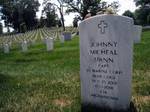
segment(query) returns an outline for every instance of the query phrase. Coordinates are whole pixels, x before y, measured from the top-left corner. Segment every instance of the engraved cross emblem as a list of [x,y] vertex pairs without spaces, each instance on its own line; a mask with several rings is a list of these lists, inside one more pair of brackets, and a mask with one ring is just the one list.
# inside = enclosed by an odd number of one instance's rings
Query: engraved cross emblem
[[98,27],[100,30],[101,34],[105,34],[106,29],[108,26],[107,22],[106,24],[104,20],[103,20],[99,22],[101,23],[97,25],[99,26]]

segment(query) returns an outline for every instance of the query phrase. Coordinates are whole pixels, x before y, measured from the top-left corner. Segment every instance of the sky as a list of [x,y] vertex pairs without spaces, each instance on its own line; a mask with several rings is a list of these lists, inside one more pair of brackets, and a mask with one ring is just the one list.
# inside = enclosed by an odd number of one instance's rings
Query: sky
[[[102,0],[107,2],[110,3],[114,1],[118,1],[120,5],[118,14],[121,15],[125,12],[123,11],[130,10],[132,12],[134,12],[136,8],[135,3],[134,4],[133,0]],[[72,13],[68,15],[66,15],[64,16],[65,20],[65,25],[68,26],[72,25],[72,23],[73,19],[76,14],[72,14]],[[39,13],[38,11],[37,15],[39,19],[41,15],[41,11],[43,8],[42,4],[39,9]],[[44,3],[43,2],[43,0],[39,0],[40,4]],[[56,0],[51,0],[52,2],[56,2]],[[59,16],[59,13],[58,14]]]

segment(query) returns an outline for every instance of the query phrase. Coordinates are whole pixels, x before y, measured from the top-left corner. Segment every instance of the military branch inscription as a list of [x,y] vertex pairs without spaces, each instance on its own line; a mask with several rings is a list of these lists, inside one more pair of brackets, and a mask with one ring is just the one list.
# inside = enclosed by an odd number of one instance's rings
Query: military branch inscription
[[[89,44],[89,55],[94,59],[92,59],[94,63],[93,64],[94,67],[91,67],[86,69],[87,71],[91,76],[91,88],[93,88],[92,92],[91,90],[91,95],[93,98],[97,98],[99,97],[103,99],[117,100],[119,99],[117,95],[111,95],[112,91],[115,91],[118,86],[118,82],[117,82],[119,75],[122,75],[123,73],[124,72],[120,69],[115,68],[111,69],[110,66],[115,66],[113,65],[117,62],[116,61],[114,58],[118,56],[117,46],[118,48],[118,42],[114,41],[102,41],[100,42],[96,41],[98,42],[93,42]],[[97,91],[95,94],[94,90],[98,90]]]

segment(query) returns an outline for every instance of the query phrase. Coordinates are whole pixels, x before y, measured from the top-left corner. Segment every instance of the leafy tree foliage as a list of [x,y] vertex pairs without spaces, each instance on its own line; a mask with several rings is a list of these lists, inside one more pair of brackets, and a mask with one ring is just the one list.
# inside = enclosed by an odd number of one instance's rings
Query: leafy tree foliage
[[[58,16],[56,13],[56,10],[54,6],[52,5],[54,4],[48,3],[47,3],[44,8],[42,12],[42,16],[45,14],[46,15],[45,24],[48,28],[49,27],[56,26],[57,22],[58,18],[57,20]],[[44,17],[43,16],[43,18],[44,18]]]
[[4,33],[3,32],[3,27],[1,22],[0,24],[0,34]]
[[5,25],[7,28],[9,32],[9,26],[13,25],[11,24],[12,22],[12,12],[13,14],[12,9],[14,8],[10,5],[13,3],[9,0],[6,1],[8,2],[5,1],[1,2],[1,8],[2,6],[1,11],[2,15],[1,19],[4,20]]
[[58,27],[62,27],[62,23],[60,19],[57,21],[57,23]]
[[[13,27],[17,32],[21,32],[22,27],[26,27],[28,31],[29,30],[33,29],[36,25],[37,23],[36,16],[36,12],[38,11],[38,7],[40,6],[39,2],[36,0],[8,0],[4,3],[0,5],[2,6],[1,13],[3,14],[2,19],[4,20],[6,28],[7,27]],[[26,26],[21,26],[24,24]]]
[[67,13],[74,12],[76,12],[80,14],[82,20],[83,19],[84,19],[87,14],[90,13],[93,15],[97,15],[95,14],[100,11],[105,12],[105,11],[108,7],[112,7],[116,12],[118,10],[116,10],[119,6],[118,2],[114,2],[110,4],[106,4],[108,3],[101,0],[64,0],[67,5],[68,9],[67,8]]
[[0,6],[1,6],[9,1],[13,1],[11,0],[0,0]]
[[150,25],[149,19],[150,15],[150,0],[135,0],[136,4],[136,6],[137,6],[140,8],[135,11],[135,16],[137,20],[138,24],[146,25]]
[[147,17],[147,21],[150,26],[150,13]]
[[150,7],[150,1],[148,0],[133,0],[136,2],[136,6],[144,7],[147,6],[145,7]]
[[54,3],[53,4],[51,0],[44,0],[44,3],[42,4],[51,4],[57,8],[60,14],[61,25],[62,25],[64,32],[65,30],[64,17],[63,11],[64,5],[65,4],[64,0],[57,0],[58,4]]
[[73,27],[78,27],[78,22],[80,19],[80,17],[79,16],[75,16],[73,22]]
[[134,21],[135,23],[135,18],[134,13],[133,13],[129,10],[125,11],[123,14],[123,16],[126,16],[132,18]]

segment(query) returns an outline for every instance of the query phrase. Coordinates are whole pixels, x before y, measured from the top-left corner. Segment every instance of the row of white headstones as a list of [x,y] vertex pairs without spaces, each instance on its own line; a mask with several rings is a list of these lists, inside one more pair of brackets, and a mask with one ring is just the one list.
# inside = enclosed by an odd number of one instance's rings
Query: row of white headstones
[[[47,50],[48,51],[52,51],[54,47],[54,45],[53,41],[54,43],[53,38],[45,38],[46,41],[45,42]],[[28,43],[25,39],[21,44],[22,52],[27,52],[28,51],[28,47],[29,47]],[[8,53],[7,54],[10,52],[10,45],[8,44],[4,44],[4,53]]]
[[[31,43],[33,46],[38,38],[38,32],[40,37],[40,38],[44,43],[45,45],[46,43],[46,47],[47,51],[52,51],[54,48],[54,41],[59,37],[61,43],[64,43],[66,39],[65,38],[65,34],[64,36],[61,30],[52,30],[48,28],[43,28],[45,29],[40,29],[33,31],[28,32],[23,34],[12,35],[8,37],[9,36],[5,37],[1,37],[1,40],[2,38],[4,42],[1,45],[1,46],[4,50],[4,53],[8,53],[10,52],[10,48],[12,43],[20,43],[22,50],[22,52],[26,52],[28,51],[28,47],[29,47]],[[72,38],[77,31],[77,29],[73,29],[72,31],[68,32],[70,35],[70,39],[68,40],[71,40],[71,36]],[[74,31],[75,33],[73,33]]]
[[[54,48],[54,39],[50,37],[46,37],[48,38],[44,38],[43,41],[46,45],[47,52],[48,51],[52,51]],[[28,43],[25,39],[21,44],[22,52],[27,52],[28,50]],[[4,43],[4,53],[9,53],[10,51],[10,45],[6,43],[5,45]],[[62,37],[60,39],[61,43],[64,43],[65,41],[63,34]]]
[[[28,41],[29,43],[33,43],[38,39],[39,39],[37,35],[39,34],[40,36],[40,40],[42,40],[46,37],[53,37],[55,41],[56,39],[56,38],[60,37],[62,33],[62,29],[57,29],[57,31],[55,27],[55,29],[43,28],[42,29],[34,30],[35,31],[30,31],[26,33],[22,34],[12,35],[8,36],[0,37],[0,45],[6,43],[10,44],[13,43],[19,43],[23,41],[24,40]],[[74,33],[78,31],[78,29],[76,28],[71,28],[69,29],[68,27],[67,32],[70,32],[72,34],[76,34]],[[14,41],[16,42],[13,42]]]

